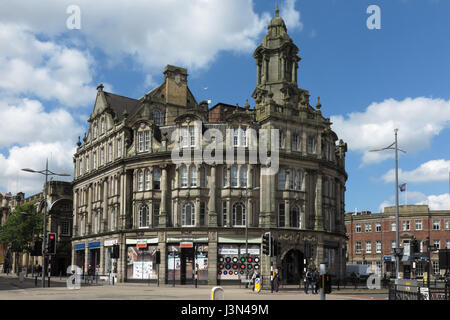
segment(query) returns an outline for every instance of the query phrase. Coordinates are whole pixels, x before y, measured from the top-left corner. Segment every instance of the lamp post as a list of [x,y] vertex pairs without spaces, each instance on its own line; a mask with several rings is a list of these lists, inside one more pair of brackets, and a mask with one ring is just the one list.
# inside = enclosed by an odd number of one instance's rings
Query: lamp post
[[395,142],[388,146],[389,147],[372,149],[369,151],[374,152],[386,150],[395,150],[395,180],[396,202],[396,209],[395,213],[396,221],[396,246],[395,250],[396,260],[396,278],[399,279],[399,266],[400,262],[399,233],[399,201],[398,196],[399,198],[398,191],[398,151],[401,151],[405,153],[407,152],[398,148],[398,144],[397,135],[398,129],[394,129],[395,135]]
[[49,175],[60,176],[71,176],[70,174],[66,174],[64,173],[60,174],[52,172],[53,171],[48,170],[48,158],[46,161],[46,169],[44,170],[37,171],[32,169],[26,168],[21,170],[24,171],[33,173],[37,173],[45,175],[44,196],[44,205],[43,226],[43,230],[42,253],[43,261],[42,284],[43,289],[45,286],[45,281],[46,263],[45,259],[46,249],[46,226],[47,204],[47,189],[48,177]]

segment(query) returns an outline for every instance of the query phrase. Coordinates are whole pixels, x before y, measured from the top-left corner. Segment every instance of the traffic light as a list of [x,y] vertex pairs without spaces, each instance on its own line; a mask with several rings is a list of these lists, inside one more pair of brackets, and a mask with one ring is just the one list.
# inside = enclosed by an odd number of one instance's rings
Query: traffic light
[[263,236],[263,254],[268,255],[270,255],[271,240],[271,236],[270,232],[266,232]]
[[329,274],[325,274],[323,275],[324,279],[323,281],[324,285],[324,293],[326,294],[330,294],[332,292],[331,281],[331,276]]
[[113,246],[112,255],[111,253],[111,258],[116,259],[120,258],[119,257],[119,246],[118,244],[114,244]]
[[160,256],[160,252],[158,249],[155,253],[155,264],[158,264],[156,265],[160,264],[160,258],[161,260]]
[[50,254],[56,254],[56,233],[48,233],[47,236],[47,253]]

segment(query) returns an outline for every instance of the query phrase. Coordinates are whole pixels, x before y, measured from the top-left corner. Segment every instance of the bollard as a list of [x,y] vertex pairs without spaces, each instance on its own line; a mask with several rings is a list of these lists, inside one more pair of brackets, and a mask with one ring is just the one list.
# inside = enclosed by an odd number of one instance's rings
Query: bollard
[[224,289],[221,287],[213,287],[211,290],[211,300],[224,300]]

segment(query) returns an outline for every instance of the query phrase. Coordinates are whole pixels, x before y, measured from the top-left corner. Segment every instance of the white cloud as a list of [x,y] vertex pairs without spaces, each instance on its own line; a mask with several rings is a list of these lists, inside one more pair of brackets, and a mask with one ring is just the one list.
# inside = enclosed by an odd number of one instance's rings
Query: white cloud
[[433,137],[437,136],[445,128],[450,125],[450,101],[439,99],[420,97],[418,98],[407,98],[402,101],[391,99],[386,100],[380,103],[373,103],[363,112],[350,113],[346,117],[339,115],[331,117],[334,129],[340,138],[344,139],[348,144],[349,149],[361,154],[363,164],[378,162],[394,157],[394,150],[388,150],[377,152],[368,152],[373,148],[387,147],[394,142],[394,129],[398,128],[398,139],[399,147],[409,153],[417,152],[428,148]]
[[426,200],[416,204],[428,204],[430,210],[450,210],[450,197],[448,193],[444,194],[438,195],[432,195],[428,196]]
[[[447,181],[449,177],[450,165],[450,160],[438,159],[440,160],[431,160],[422,164],[417,168],[413,170],[409,171],[404,171],[401,169],[399,169],[399,180],[403,182],[420,182],[443,181]],[[391,169],[381,178],[386,182],[393,182],[395,179],[395,170]]]
[[[73,141],[59,141],[61,142],[46,143],[36,142],[20,147],[16,146],[10,149],[7,158],[0,153],[0,188],[15,193],[20,191],[32,194],[37,193],[41,191],[45,180],[44,176],[40,174],[28,173],[20,170],[24,168],[30,168],[36,170],[41,170],[45,169],[45,162],[47,157],[49,160],[49,170],[58,173],[65,173],[73,175],[73,167],[72,158],[76,148],[67,146],[74,146]],[[55,180],[71,181],[73,177],[54,177]]]
[[[426,195],[421,192],[414,191],[412,192],[408,192],[407,197],[406,203],[409,205],[428,205],[430,210],[450,210],[450,197],[448,193],[439,195]],[[395,201],[393,196],[388,200],[384,201],[378,206],[379,212],[384,212],[384,208],[388,206],[395,206]],[[399,205],[405,205],[405,193],[401,193],[399,196]]]
[[300,12],[296,10],[295,11],[295,6],[296,0],[285,0],[282,4],[280,11],[280,15],[283,19],[285,22],[288,29],[288,32],[293,29],[297,29],[301,31],[303,28],[303,24],[301,21],[300,16]]
[[[8,22],[21,23],[33,29],[37,33],[43,33],[52,37],[65,33],[78,39],[86,40],[90,47],[101,48],[109,58],[118,62],[124,56],[131,56],[134,61],[138,61],[145,69],[159,69],[166,64],[178,64],[192,69],[207,67],[220,51],[244,52],[249,53],[255,49],[274,12],[259,14],[254,12],[254,0],[169,0],[159,1],[135,0],[131,3],[124,0],[111,1],[107,0],[90,1],[86,0],[76,1],[81,11],[81,30],[67,30],[66,21],[69,16],[66,12],[67,7],[74,1],[64,1],[42,0],[32,6],[28,0],[18,0],[8,3],[0,3],[0,20]],[[286,24],[292,28],[301,28],[300,14],[294,7],[296,1],[286,0],[281,7],[282,14],[286,14]]]
[[62,109],[57,109],[50,112],[46,112],[43,105],[38,100],[21,99],[13,101],[6,101],[0,100],[0,119],[2,119],[2,124],[0,127],[0,147],[7,147],[13,144],[26,144],[32,141],[50,142],[65,139],[69,140],[75,143],[76,135],[81,133],[82,129],[68,112]]
[[92,60],[88,53],[49,41],[39,40],[30,28],[13,24],[0,23],[0,75],[0,92],[4,96],[14,96],[33,95],[46,100],[56,99],[61,103],[67,106],[81,106],[92,100],[92,94],[96,88],[89,85],[92,79]]

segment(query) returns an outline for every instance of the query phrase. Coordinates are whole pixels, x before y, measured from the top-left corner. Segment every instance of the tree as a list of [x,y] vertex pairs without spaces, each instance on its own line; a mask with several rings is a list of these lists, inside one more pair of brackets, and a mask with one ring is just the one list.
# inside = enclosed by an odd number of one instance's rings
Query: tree
[[19,254],[25,252],[30,252],[34,241],[39,240],[43,226],[43,215],[35,211],[35,205],[32,203],[17,206],[11,215],[7,219],[4,224],[0,226],[0,243],[6,244],[9,252],[16,253],[16,259],[18,259]]

